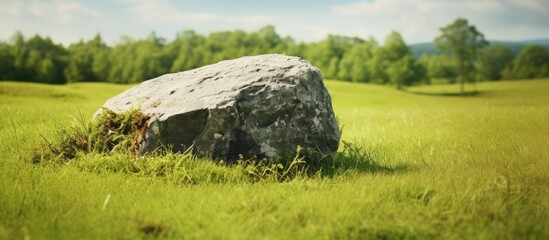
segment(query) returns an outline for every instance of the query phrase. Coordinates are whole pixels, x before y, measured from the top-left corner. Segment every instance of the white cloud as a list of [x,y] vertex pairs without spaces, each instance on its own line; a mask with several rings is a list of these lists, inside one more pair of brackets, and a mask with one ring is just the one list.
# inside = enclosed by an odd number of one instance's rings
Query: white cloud
[[[377,0],[373,1],[363,1],[333,6],[330,11],[333,16],[342,18],[360,25],[357,29],[347,28],[340,29],[344,32],[367,32],[377,37],[385,35],[392,30],[399,31],[408,42],[430,41],[438,35],[438,29],[442,26],[446,25],[458,18],[466,18],[490,39],[520,39],[528,38],[519,34],[543,36],[548,29],[548,24],[543,24],[543,19],[549,20],[547,16],[532,13],[532,9],[541,10],[547,12],[547,5],[537,0],[508,0],[504,1],[492,0],[465,0],[461,1],[443,0],[432,1],[428,0],[410,0],[406,1],[392,0]],[[510,34],[511,29],[521,29],[515,34]]]
[[[501,1],[495,0],[465,0],[461,1],[441,0],[437,1],[421,0],[409,0],[405,1],[397,0],[378,0],[374,1],[363,1],[333,6],[330,11],[335,15],[344,16],[383,16],[390,17],[391,14],[408,15],[415,15],[418,13],[422,13],[432,15],[441,15],[445,13],[462,12],[491,12],[501,10],[503,7]],[[511,0],[514,1],[524,1],[522,0]],[[537,0],[528,0],[532,2]]]
[[538,11],[543,11],[548,9],[544,9],[542,2],[539,0],[509,0],[513,5],[531,10]]
[[331,12],[334,16],[344,19],[349,24],[345,24],[340,28],[341,34],[348,34],[352,32],[358,33],[364,37],[371,35],[376,37],[380,40],[392,31],[398,31],[408,40],[411,38],[419,38],[418,35],[432,35],[437,30],[433,28],[431,23],[435,21],[441,21],[438,17],[430,13],[435,12],[440,7],[440,3],[427,1],[423,2],[418,0],[401,1],[391,0],[384,0],[382,1],[364,1],[356,3],[346,4],[332,7]]
[[38,34],[45,36],[51,36],[55,42],[60,41],[66,44],[78,41],[79,39],[92,37],[98,30],[95,25],[102,23],[105,15],[80,3],[61,0],[55,0],[53,1],[0,1],[0,39],[4,40],[9,38],[16,31],[21,31],[27,36]]
[[25,3],[21,1],[9,2],[0,3],[0,14],[9,16],[6,17],[17,18],[22,18],[35,17],[46,21],[65,22],[65,23],[75,20],[73,19],[83,17],[95,19],[103,17],[100,13],[77,2],[59,1],[54,1],[50,3],[34,1],[29,3]]
[[268,24],[272,20],[269,16],[263,15],[245,15],[241,16],[233,15],[223,15],[207,12],[187,12],[179,10],[179,9],[166,0],[150,1],[130,1],[125,2],[130,4],[128,11],[133,17],[145,23],[156,24],[206,23],[209,23],[241,25],[247,26],[251,25],[255,26]]
[[466,9],[469,9],[476,12],[482,13],[495,12],[500,11],[504,9],[502,4],[501,1],[495,0],[480,0],[476,1],[469,1],[465,2],[465,5]]

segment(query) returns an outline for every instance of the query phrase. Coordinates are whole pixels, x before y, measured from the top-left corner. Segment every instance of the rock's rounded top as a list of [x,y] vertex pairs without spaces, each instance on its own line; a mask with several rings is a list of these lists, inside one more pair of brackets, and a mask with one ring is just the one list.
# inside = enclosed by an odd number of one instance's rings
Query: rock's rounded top
[[135,108],[151,117],[145,137],[140,145],[140,152],[151,151],[158,147],[160,142],[172,146],[174,151],[184,151],[192,146],[194,154],[221,159],[233,159],[240,154],[271,157],[278,154],[294,152],[298,145],[326,153],[336,151],[339,145],[340,135],[331,104],[331,99],[325,87],[319,70],[301,58],[276,54],[269,54],[228,60],[187,71],[168,74],[143,82],[108,100],[103,107],[116,112],[121,112]]
[[265,54],[267,55],[248,56],[230,60],[225,60],[217,63],[186,71],[166,74],[146,81],[108,100],[103,106],[117,112],[121,112],[134,108],[140,109],[144,113],[156,118],[165,118],[167,112],[175,114],[206,108],[216,108],[234,105],[235,95],[239,94],[237,90],[250,85],[258,86],[295,84],[301,80],[291,76],[299,76],[309,72],[320,75],[320,71],[302,58],[277,54]]

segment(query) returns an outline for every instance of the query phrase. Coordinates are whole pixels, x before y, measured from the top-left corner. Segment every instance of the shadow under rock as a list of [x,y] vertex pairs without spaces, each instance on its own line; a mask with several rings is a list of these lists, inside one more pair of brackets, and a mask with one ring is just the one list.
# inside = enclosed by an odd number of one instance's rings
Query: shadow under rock
[[350,171],[355,171],[359,173],[375,173],[392,174],[406,171],[410,168],[407,164],[388,165],[384,165],[377,160],[374,153],[365,150],[356,144],[347,142],[342,142],[343,146],[343,151],[328,155],[314,162],[309,164],[309,170],[318,173],[323,177],[332,177]]
[[404,91],[406,92],[417,95],[432,96],[451,97],[473,97],[483,95],[487,93],[487,91],[481,91],[476,90],[472,91],[467,91],[463,93],[459,92],[428,92],[408,91]]

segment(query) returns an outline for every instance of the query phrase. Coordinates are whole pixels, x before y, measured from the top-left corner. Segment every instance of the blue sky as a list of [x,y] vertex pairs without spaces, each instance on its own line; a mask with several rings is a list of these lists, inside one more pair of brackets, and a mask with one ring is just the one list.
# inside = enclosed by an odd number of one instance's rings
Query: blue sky
[[0,39],[7,40],[17,29],[27,36],[35,34],[48,35],[55,41],[66,44],[93,37],[96,33],[100,33],[108,44],[113,44],[124,35],[137,38],[145,37],[153,31],[170,41],[178,32],[189,29],[205,34],[215,31],[240,29],[247,31],[254,31],[268,24],[275,26],[279,34],[305,41],[316,41],[322,39],[328,34],[337,34],[367,38],[371,36],[380,41],[393,30],[400,32],[408,43],[430,42],[439,34],[438,29],[459,17],[465,17],[491,40],[514,40],[549,38],[549,0],[465,0],[461,1],[443,0],[316,0],[312,1],[282,0],[273,1],[247,0],[184,0],[180,1],[160,0],[97,0],[93,1],[79,0],[0,0]]

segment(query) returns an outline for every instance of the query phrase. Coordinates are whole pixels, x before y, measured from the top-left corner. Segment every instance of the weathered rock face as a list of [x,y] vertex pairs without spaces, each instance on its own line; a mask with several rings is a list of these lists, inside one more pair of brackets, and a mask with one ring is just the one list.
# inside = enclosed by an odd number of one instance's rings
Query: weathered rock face
[[295,152],[297,145],[326,153],[337,151],[340,139],[340,134],[332,107],[330,96],[325,87],[319,70],[300,58],[274,54],[246,57],[224,61],[192,70],[164,75],[144,82],[108,100],[103,107],[116,112],[121,112],[135,108],[151,117],[144,139],[140,144],[140,152],[149,152],[159,147],[161,143],[173,147],[173,151],[184,151],[192,147],[194,154],[219,159],[235,159],[238,155],[266,157]]

